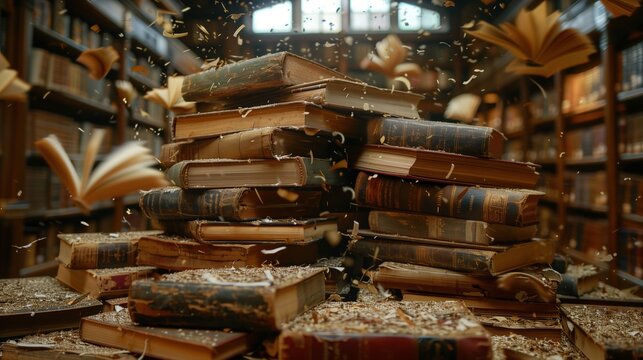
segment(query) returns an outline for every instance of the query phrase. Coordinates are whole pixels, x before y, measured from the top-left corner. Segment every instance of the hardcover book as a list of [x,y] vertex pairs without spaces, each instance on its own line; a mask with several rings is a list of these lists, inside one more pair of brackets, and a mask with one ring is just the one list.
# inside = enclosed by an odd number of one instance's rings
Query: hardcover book
[[236,330],[266,330],[273,331],[281,328],[282,324],[323,301],[325,284],[323,270],[307,267],[263,267],[259,268],[233,268],[198,270],[190,270],[166,275],[156,281],[146,280],[134,282],[130,290],[129,299],[129,310],[133,321],[146,325],[210,328],[230,328]]
[[80,322],[81,317],[95,314],[100,312],[103,306],[101,302],[90,298],[67,287],[54,278],[48,277],[33,277],[28,278],[0,279],[0,321],[3,325],[0,329],[0,338],[16,337],[34,333],[77,328]]
[[86,294],[97,299],[112,298],[121,297],[127,295],[130,286],[133,280],[150,277],[154,274],[155,268],[151,267],[131,267],[100,269],[69,269],[61,263],[58,268],[57,279],[67,285],[81,293]]
[[503,354],[506,359],[555,359],[582,360],[586,359],[565,336],[560,337],[559,340],[537,338],[515,334],[492,336],[493,353],[498,355]]
[[402,302],[326,302],[319,306],[309,310],[284,326],[278,340],[279,359],[419,359],[441,358],[458,359],[488,359],[491,355],[491,344],[489,335],[471,313],[459,302]]
[[523,335],[532,339],[560,341],[563,336],[560,322],[558,318],[546,319],[536,319],[529,317],[510,316],[476,315],[476,317],[490,334],[495,335],[509,335],[514,334]]
[[594,290],[598,286],[601,274],[598,269],[594,265],[584,264],[569,264],[566,269],[565,273],[562,274],[562,281],[558,291],[559,294],[579,297]]

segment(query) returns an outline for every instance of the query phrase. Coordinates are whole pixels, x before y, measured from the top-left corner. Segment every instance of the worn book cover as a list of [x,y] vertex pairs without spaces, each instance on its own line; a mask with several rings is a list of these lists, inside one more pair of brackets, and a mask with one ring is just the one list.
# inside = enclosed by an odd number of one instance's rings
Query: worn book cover
[[99,269],[69,269],[61,263],[58,268],[57,279],[74,289],[93,298],[100,299],[121,297],[127,295],[131,283],[135,280],[153,276],[155,272],[155,268],[147,266],[142,267],[140,266],[117,268]]
[[496,335],[492,336],[492,343],[494,355],[498,354],[499,357],[503,355],[507,359],[555,359],[584,360],[586,359],[564,335],[557,340],[551,339],[535,338],[530,336],[515,334],[507,334],[505,335]]

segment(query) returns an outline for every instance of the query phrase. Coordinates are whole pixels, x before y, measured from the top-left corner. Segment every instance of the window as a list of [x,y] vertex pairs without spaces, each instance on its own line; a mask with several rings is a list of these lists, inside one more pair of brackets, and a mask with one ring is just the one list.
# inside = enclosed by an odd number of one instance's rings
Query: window
[[441,17],[438,12],[407,3],[400,3],[398,6],[398,28],[401,30],[417,30],[421,29],[428,30],[433,30],[440,29],[442,25],[441,22]]
[[341,20],[341,0],[328,0],[324,1],[312,0],[302,0],[301,5],[301,16],[302,22],[301,26],[302,32],[313,33],[330,33],[342,31]]
[[292,31],[292,1],[286,1],[284,2],[260,9],[254,12],[252,16],[252,28],[253,32],[258,33],[287,32]]
[[351,30],[358,31],[388,31],[390,28],[390,0],[350,0],[350,24]]

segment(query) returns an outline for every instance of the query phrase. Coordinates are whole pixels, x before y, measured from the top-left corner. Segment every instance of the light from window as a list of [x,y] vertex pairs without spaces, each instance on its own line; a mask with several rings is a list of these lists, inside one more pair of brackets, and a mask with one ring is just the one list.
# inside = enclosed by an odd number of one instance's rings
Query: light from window
[[351,29],[357,31],[387,31],[390,27],[390,0],[350,0],[350,19]]
[[400,3],[398,6],[398,28],[401,30],[417,30],[422,29],[427,30],[436,29],[440,29],[441,25],[441,18],[439,13],[432,10],[421,8],[421,7],[406,3]]
[[252,15],[252,28],[255,33],[289,32],[292,31],[292,1],[286,1],[281,3],[277,4],[254,11]]
[[311,33],[330,33],[342,31],[341,20],[341,0],[328,0],[324,1],[312,0],[302,0],[301,7],[302,32]]

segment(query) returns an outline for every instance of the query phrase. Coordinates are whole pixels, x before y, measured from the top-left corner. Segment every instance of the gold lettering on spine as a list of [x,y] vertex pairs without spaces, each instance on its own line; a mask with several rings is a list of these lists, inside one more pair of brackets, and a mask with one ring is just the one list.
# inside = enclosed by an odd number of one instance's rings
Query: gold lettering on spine
[[483,209],[483,213],[484,221],[488,222],[503,223],[505,219],[507,214],[507,210],[508,198],[507,194],[494,192],[489,192],[484,201]]

